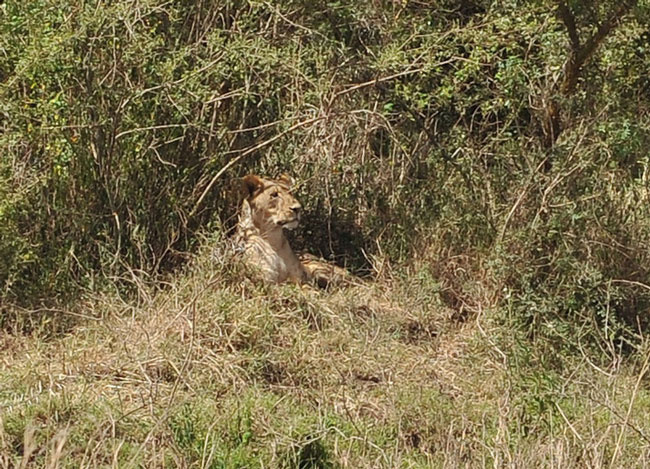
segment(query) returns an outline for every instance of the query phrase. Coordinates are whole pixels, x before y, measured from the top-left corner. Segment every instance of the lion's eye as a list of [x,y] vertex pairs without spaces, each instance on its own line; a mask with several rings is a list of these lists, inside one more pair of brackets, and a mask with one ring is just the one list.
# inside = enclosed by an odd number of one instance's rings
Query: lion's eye
[[274,192],[271,194],[271,198],[276,198],[280,195],[279,194],[278,192]]

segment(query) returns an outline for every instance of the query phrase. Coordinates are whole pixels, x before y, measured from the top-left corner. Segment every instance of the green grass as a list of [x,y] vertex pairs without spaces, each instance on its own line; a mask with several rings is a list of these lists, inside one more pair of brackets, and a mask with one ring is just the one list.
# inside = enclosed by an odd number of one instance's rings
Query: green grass
[[292,286],[253,285],[237,262],[213,263],[205,249],[164,288],[143,287],[140,297],[125,301],[111,294],[89,296],[82,305],[89,315],[101,315],[101,320],[78,319],[68,333],[49,337],[2,333],[3,351],[0,395],[2,410],[2,464],[6,467],[23,464],[39,467],[191,467],[222,468],[249,467],[323,468],[354,467],[643,467],[650,448],[648,414],[650,399],[644,380],[647,365],[632,356],[603,370],[589,364],[588,357],[565,355],[562,364],[552,368],[540,361],[535,349],[517,343],[517,330],[505,334],[498,308],[461,320],[438,298],[439,286],[426,271],[385,278],[328,292]]

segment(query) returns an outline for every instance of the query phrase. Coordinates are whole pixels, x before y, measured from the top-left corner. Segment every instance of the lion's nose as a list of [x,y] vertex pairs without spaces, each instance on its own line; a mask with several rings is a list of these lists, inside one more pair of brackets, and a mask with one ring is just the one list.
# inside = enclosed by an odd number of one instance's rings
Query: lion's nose
[[291,206],[292,211],[297,214],[299,214],[301,210],[301,206],[300,205],[296,205],[292,207]]

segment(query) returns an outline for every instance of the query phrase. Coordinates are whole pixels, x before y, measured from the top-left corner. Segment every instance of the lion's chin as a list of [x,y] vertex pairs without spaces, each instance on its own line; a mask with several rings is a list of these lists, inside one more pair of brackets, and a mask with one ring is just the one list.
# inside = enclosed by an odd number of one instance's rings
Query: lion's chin
[[293,221],[285,222],[281,224],[282,228],[289,230],[293,230],[293,229],[297,228],[299,223],[298,220],[291,220]]

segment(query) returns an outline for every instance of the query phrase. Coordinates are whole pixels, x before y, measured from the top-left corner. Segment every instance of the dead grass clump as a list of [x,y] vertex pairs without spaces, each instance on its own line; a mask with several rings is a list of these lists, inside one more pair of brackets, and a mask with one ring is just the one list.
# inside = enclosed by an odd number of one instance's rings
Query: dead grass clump
[[650,401],[641,386],[631,395],[623,369],[607,376],[587,372],[551,377],[545,369],[521,362],[523,354],[500,334],[489,308],[460,324],[442,298],[439,281],[426,269],[405,276],[391,275],[377,281],[325,291],[288,285],[258,285],[234,274],[238,264],[220,263],[200,255],[164,286],[147,286],[131,301],[111,293],[90,295],[84,303],[92,314],[101,312],[102,320],[85,320],[69,333],[43,342],[36,336],[2,335],[6,351],[1,358],[3,428],[0,443],[7,453],[1,461],[6,467],[26,461],[45,467],[51,460],[63,467],[185,466],[208,467],[386,467],[423,465],[444,467],[537,464],[553,461],[588,461],[601,468],[616,450],[616,462],[631,461],[647,450],[647,425],[624,405],[627,398],[639,412]]

